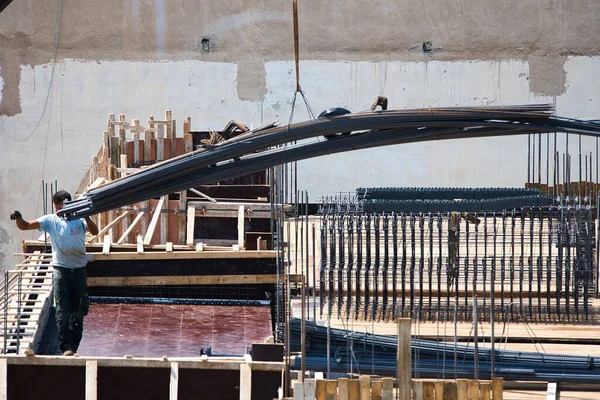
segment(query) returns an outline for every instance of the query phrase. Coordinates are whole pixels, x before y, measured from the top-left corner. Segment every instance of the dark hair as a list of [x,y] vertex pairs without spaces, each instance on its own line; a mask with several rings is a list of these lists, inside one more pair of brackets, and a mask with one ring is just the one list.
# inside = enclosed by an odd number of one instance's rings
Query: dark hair
[[57,192],[52,196],[52,200],[54,204],[59,204],[63,202],[65,200],[71,201],[71,196],[67,191],[61,190]]

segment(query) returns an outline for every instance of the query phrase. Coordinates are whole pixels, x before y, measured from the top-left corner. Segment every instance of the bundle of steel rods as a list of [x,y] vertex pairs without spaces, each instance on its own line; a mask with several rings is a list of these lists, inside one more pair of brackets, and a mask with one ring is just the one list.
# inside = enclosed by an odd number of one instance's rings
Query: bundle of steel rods
[[596,311],[591,309],[597,280],[594,249],[596,228],[592,208],[585,204],[581,206],[532,207],[494,212],[460,213],[329,213],[321,216],[321,233],[320,296],[321,312],[336,312],[347,320],[387,320],[404,317],[433,321],[457,319],[471,321],[476,316],[478,320],[515,321],[576,321],[597,319]]
[[[600,369],[596,365],[596,360],[589,356],[564,355],[503,350],[494,349],[494,363],[492,364],[492,349],[479,346],[476,352],[474,345],[462,345],[445,343],[441,341],[434,341],[412,338],[411,343],[413,376],[421,378],[474,378],[476,371],[481,379],[490,379],[493,365],[495,376],[512,380],[578,382],[600,383]],[[327,327],[307,321],[305,330],[306,366],[308,370],[325,372],[329,363],[331,372],[343,373],[370,374],[389,376],[396,376],[397,340],[396,336],[375,335],[371,333],[330,328],[328,345]],[[300,352],[301,336],[301,321],[295,318],[291,323],[291,349],[295,352]],[[301,357],[296,357],[295,368],[300,369]]]
[[[600,123],[555,117],[551,115],[552,107],[548,105],[530,105],[532,106],[451,108],[408,110],[392,110],[351,114],[319,119],[245,133],[228,140],[164,162],[90,191],[80,198],[67,204],[60,210],[59,215],[74,218],[86,216],[113,209],[203,184],[208,184],[262,170],[272,166],[299,160],[352,150],[423,141],[556,132],[565,132],[600,137]],[[333,136],[332,140],[324,140],[323,136]],[[341,132],[351,132],[351,134],[337,135]]]

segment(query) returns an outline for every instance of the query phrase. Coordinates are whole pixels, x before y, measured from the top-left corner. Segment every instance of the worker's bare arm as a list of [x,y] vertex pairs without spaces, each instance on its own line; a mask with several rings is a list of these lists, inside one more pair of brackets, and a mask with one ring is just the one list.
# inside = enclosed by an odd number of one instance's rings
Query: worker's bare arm
[[99,230],[97,226],[89,216],[86,216],[85,219],[88,231],[93,235],[97,235],[99,232]]
[[18,211],[16,211],[10,215],[11,220],[15,220],[15,222],[17,226],[20,230],[29,230],[40,229],[41,226],[37,220],[27,221],[23,219],[21,213]]

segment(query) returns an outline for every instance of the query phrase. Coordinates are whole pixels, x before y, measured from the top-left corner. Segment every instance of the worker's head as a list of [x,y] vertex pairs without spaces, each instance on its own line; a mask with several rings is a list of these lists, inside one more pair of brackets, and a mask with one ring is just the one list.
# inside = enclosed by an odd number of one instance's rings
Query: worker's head
[[60,210],[63,206],[64,200],[71,201],[71,196],[67,191],[61,190],[59,191],[58,191],[52,196],[52,200],[56,211]]

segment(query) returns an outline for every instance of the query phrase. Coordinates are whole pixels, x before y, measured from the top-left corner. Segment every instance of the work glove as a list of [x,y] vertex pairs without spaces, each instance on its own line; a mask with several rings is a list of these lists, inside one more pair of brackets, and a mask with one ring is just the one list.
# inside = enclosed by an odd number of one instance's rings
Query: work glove
[[22,216],[20,212],[16,210],[15,209],[14,213],[10,214],[10,218],[11,220],[22,219]]

